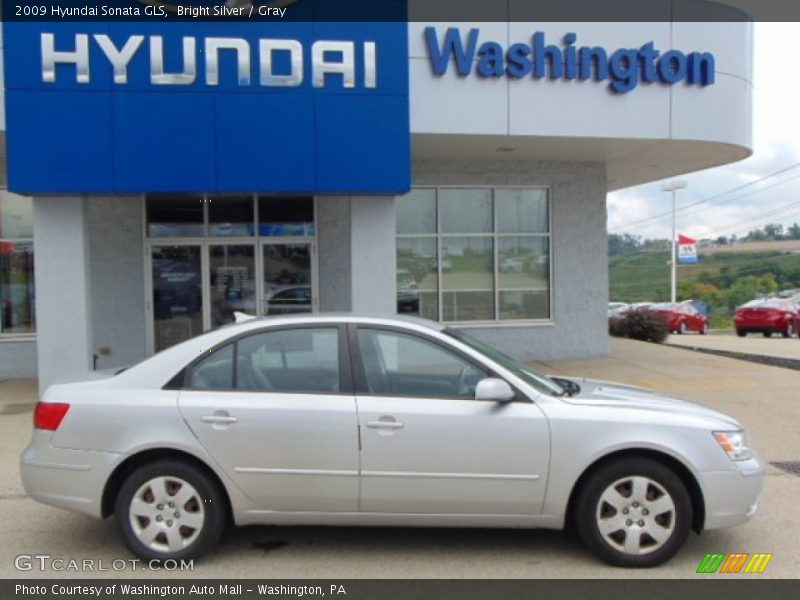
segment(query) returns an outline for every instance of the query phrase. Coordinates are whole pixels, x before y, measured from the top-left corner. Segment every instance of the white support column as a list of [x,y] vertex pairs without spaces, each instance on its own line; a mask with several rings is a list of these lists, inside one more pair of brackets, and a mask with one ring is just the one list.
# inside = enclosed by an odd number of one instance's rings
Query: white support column
[[371,314],[396,314],[396,264],[395,197],[379,196],[373,197],[357,196],[351,198],[351,263],[352,309],[354,313]]
[[80,377],[93,369],[93,357],[89,255],[89,241],[86,199],[78,196],[34,197],[34,227],[37,337],[39,389],[41,393],[51,384]]

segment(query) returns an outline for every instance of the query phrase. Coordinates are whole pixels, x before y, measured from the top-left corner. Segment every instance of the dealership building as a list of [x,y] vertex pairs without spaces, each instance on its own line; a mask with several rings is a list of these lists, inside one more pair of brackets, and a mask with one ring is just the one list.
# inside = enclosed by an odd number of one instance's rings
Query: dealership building
[[606,195],[610,191],[740,160],[752,152],[752,25],[748,23],[192,23],[41,23],[4,23],[3,147],[0,205],[0,378],[39,377],[41,387],[95,370],[125,366],[190,337],[231,322],[235,311],[261,315],[341,311],[417,314],[459,327],[519,358],[529,360],[600,356],[608,353]]

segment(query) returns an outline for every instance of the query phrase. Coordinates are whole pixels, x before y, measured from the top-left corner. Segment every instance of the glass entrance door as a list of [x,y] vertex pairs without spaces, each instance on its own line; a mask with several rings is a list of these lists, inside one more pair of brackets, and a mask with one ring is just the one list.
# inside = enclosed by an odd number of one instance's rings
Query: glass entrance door
[[262,243],[263,301],[262,309],[264,315],[276,315],[313,312],[316,303],[313,279],[313,244],[304,242],[292,243],[270,243]]
[[313,242],[302,240],[275,243],[271,241],[258,244],[237,240],[231,243],[191,242],[153,245],[149,247],[152,296],[152,350],[158,352],[206,331],[234,322],[234,312],[256,315],[277,315],[314,312],[317,308],[316,285],[316,261]]
[[234,313],[238,311],[248,314],[256,314],[255,244],[231,245],[214,245],[209,246],[210,326],[213,329],[235,321]]
[[155,352],[162,350],[203,332],[203,304],[202,249],[200,245],[159,245],[151,247],[153,316],[154,323],[153,338]]

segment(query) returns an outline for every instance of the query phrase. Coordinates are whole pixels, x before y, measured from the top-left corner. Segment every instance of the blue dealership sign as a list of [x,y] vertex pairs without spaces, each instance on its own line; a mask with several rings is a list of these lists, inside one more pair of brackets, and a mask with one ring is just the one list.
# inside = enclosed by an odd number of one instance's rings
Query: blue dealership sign
[[262,192],[303,193],[403,193],[410,188],[410,146],[407,29],[406,22],[356,23],[312,22],[5,22],[4,41],[9,188],[19,193]]

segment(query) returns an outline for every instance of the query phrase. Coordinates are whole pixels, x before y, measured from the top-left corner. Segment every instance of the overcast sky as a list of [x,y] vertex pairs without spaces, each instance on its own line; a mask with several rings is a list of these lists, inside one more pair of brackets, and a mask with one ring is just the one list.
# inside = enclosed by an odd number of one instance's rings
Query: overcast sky
[[[756,23],[754,30],[754,153],[750,158],[731,165],[707,170],[680,177],[688,182],[688,188],[678,192],[678,207],[717,195],[800,162],[800,69],[792,58],[796,56],[795,46],[800,35],[800,23]],[[800,166],[735,193],[729,194],[678,213],[678,232],[698,238],[735,234],[741,236],[754,228],[770,222],[789,224],[800,221]],[[628,233],[645,237],[670,238],[670,218],[666,217],[629,227],[625,225],[669,211],[669,194],[660,191],[663,181],[610,193],[608,197],[609,232]],[[794,206],[783,208],[794,201]]]

